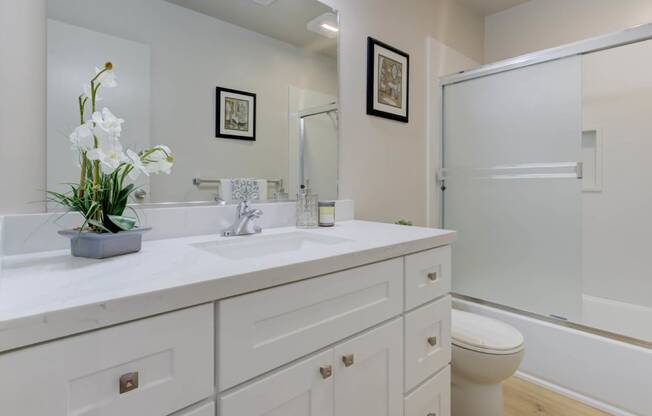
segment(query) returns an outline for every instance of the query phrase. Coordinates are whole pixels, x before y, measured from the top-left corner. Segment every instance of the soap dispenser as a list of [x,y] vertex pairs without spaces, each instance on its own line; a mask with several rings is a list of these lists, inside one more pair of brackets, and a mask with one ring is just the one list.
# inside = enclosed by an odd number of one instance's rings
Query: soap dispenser
[[301,184],[299,194],[297,195],[296,224],[297,228],[315,228],[319,226],[318,207],[318,195],[312,194],[309,185],[309,181],[306,181],[306,185]]

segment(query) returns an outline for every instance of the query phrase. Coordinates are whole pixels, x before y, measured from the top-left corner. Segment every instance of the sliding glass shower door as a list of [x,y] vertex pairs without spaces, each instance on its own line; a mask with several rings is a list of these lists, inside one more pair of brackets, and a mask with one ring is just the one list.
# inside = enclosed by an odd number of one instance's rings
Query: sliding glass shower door
[[451,84],[444,87],[444,168],[441,173],[444,203],[444,226],[458,231],[459,235],[453,251],[454,292],[535,313],[576,321],[581,317],[581,179],[581,150],[582,130],[581,63],[579,57],[572,57]]

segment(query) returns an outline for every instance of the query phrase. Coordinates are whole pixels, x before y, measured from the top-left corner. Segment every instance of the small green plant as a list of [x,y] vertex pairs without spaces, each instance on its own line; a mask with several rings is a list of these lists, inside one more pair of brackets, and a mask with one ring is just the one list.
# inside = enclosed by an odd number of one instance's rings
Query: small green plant
[[[80,120],[80,124],[69,137],[74,151],[79,156],[80,175],[79,184],[69,183],[70,191],[66,193],[48,191],[49,199],[73,211],[79,212],[85,220],[79,229],[100,233],[115,233],[132,229],[136,224],[136,218],[124,216],[130,195],[136,190],[136,186],[129,182],[137,179],[140,174],[149,175],[163,172],[169,174],[173,163],[173,158],[170,150],[167,146],[159,145],[137,153],[129,149],[125,152],[119,140],[124,120],[114,116],[108,108],[96,112],[96,101],[100,100],[98,93],[101,87],[112,88],[118,86],[111,62],[106,62],[103,68],[95,68],[95,74],[84,88],[84,92],[77,98]],[[86,119],[86,106],[90,104],[90,119]]]
[[404,219],[400,219],[396,221],[395,224],[400,225],[409,226],[413,226],[413,225],[412,221]]

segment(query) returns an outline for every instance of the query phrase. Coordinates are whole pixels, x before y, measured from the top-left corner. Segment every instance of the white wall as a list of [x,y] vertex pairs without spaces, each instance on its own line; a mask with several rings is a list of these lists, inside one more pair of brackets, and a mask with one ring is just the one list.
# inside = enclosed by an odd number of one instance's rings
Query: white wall
[[0,49],[2,55],[0,59],[0,214],[16,212],[42,212],[45,207],[45,194],[46,160],[45,156],[46,114],[45,88],[46,82],[46,0],[17,1],[13,0],[0,0]]
[[526,3],[488,17],[485,21],[485,63],[491,62],[604,34],[652,21],[652,2],[648,0],[532,0]]
[[[209,186],[199,191],[190,181],[196,176],[212,178],[236,177],[279,178],[288,180],[288,87],[292,85],[337,96],[336,60],[322,55],[309,55],[295,47],[190,10],[159,0],[115,0],[108,2],[101,0],[48,0],[48,13],[51,18],[149,45],[151,49],[152,85],[151,101],[152,121],[151,132],[153,144],[164,143],[172,148],[176,162],[171,176],[158,176],[151,179],[152,202],[200,200],[212,200],[215,189]],[[257,93],[257,140],[253,142],[215,138],[215,86]],[[130,114],[120,114],[125,120],[125,134],[129,128]],[[120,68],[116,66],[116,74],[120,77]]]
[[[342,141],[340,169],[341,181],[340,189],[341,197],[354,199],[356,203],[356,217],[369,220],[394,221],[401,217],[411,219],[418,225],[426,225],[427,195],[427,123],[430,116],[427,106],[429,92],[427,88],[428,45],[427,38],[431,35],[475,60],[481,60],[483,23],[481,18],[462,9],[452,1],[422,0],[399,1],[391,0],[324,0],[341,13],[340,52],[340,102],[341,106],[340,129]],[[367,36],[372,36],[410,54],[410,122],[406,124],[366,115],[366,82]]]

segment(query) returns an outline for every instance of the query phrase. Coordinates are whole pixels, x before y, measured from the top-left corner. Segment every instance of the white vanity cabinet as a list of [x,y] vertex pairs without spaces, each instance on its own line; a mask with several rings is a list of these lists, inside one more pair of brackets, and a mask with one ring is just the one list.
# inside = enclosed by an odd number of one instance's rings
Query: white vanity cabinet
[[0,415],[23,416],[406,416],[450,416],[451,306],[450,291],[450,247],[444,246],[232,297],[0,354]]
[[[218,383],[221,394],[219,416],[377,416],[426,415],[450,416],[451,307],[450,288],[450,247],[446,246],[229,299],[218,302]],[[421,415],[423,409],[431,409]]]

